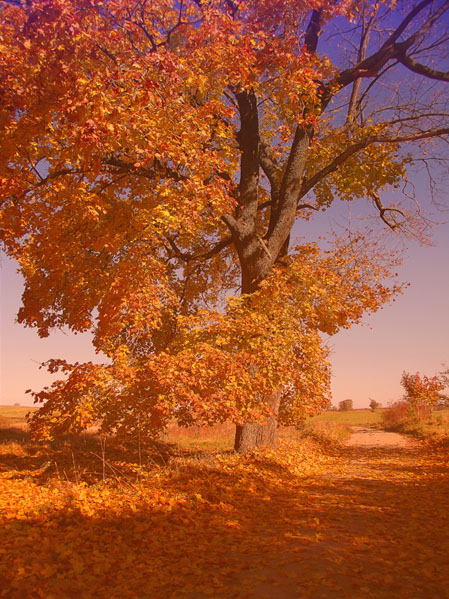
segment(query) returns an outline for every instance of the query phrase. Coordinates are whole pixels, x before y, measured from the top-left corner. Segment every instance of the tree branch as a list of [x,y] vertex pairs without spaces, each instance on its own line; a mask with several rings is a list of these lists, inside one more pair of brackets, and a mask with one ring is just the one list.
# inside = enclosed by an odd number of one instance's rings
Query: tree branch
[[306,31],[305,38],[305,46],[308,52],[313,53],[315,52],[318,44],[318,38],[321,27],[322,9],[313,9],[311,17]]
[[230,231],[233,235],[237,235],[238,231],[238,223],[236,219],[231,215],[227,214],[223,214],[225,215],[222,215],[221,219],[226,225]]
[[[280,184],[282,171],[279,165],[271,154],[271,150],[267,144],[263,142],[260,143],[259,159],[261,168],[269,180],[270,186],[271,200],[269,203],[265,203],[267,208],[268,205],[272,207],[272,211],[276,210],[279,202]],[[259,205],[257,210],[261,210],[261,205]]]
[[385,135],[372,136],[362,141],[356,143],[350,146],[330,163],[312,176],[304,181],[301,188],[299,199],[303,197],[318,183],[325,177],[336,170],[342,164],[351,157],[372,144],[377,143],[400,143],[414,141],[436,137],[444,135],[449,135],[449,128],[441,128],[433,130],[406,135],[389,136]]
[[313,136],[313,129],[311,126],[301,127],[297,126],[296,132],[280,187],[279,198],[279,203],[276,211],[272,211],[269,228],[268,239],[268,248],[271,255],[277,257],[293,225],[296,213],[298,197],[301,189],[304,169],[307,157],[310,140]]
[[261,167],[268,179],[272,188],[275,187],[279,187],[279,180],[281,172],[281,168],[272,155],[270,147],[265,142],[261,141],[260,144],[259,158]]
[[[366,53],[371,32],[378,10],[378,5],[376,5],[373,14],[366,25],[366,20],[365,9],[363,12],[363,24],[358,55],[358,62],[363,61],[366,57]],[[360,77],[354,81],[350,99],[346,122],[350,126],[354,122],[357,111],[357,106],[361,107],[358,101],[362,79]]]
[[152,168],[136,167],[134,163],[130,162],[127,162],[116,156],[109,156],[103,159],[104,165],[115,167],[119,173],[131,173],[150,179],[154,179],[157,177],[164,176],[179,182],[187,180],[187,177],[183,176],[177,171],[167,166],[161,164],[158,160],[154,159]]
[[379,194],[372,192],[371,196],[376,207],[379,211],[379,215],[382,221],[390,228],[394,230],[400,226],[400,223],[394,222],[390,222],[386,216],[386,213],[391,212],[400,214],[406,222],[407,217],[400,209],[392,207],[385,207],[381,202]]
[[399,62],[403,64],[407,68],[412,71],[422,75],[428,78],[443,81],[449,81],[449,72],[444,72],[435,70],[428,66],[419,63],[403,52],[403,55],[398,57]]
[[388,44],[392,44],[396,42],[412,21],[422,10],[431,4],[435,0],[424,0],[416,6],[403,20],[393,33],[392,33],[387,41],[384,45],[385,46]]
[[234,93],[238,104],[241,125],[236,137],[241,151],[240,166],[240,179],[238,187],[238,200],[241,208],[238,218],[238,231],[246,236],[254,232],[258,200],[259,170],[259,121],[256,95],[252,90]]
[[[406,16],[402,22],[389,37],[379,50],[352,67],[341,72],[328,84],[324,88],[321,99],[322,111],[327,106],[334,92],[335,88],[339,89],[345,87],[359,78],[364,77],[374,77],[390,60],[395,59],[402,60],[407,50],[422,37],[427,30],[449,9],[449,0],[445,0],[440,8],[426,20],[424,24],[414,33],[404,41],[398,43],[397,41],[401,35],[417,15],[428,6],[432,4],[434,0],[423,0]],[[423,69],[420,74],[428,76]]]
[[194,254],[186,252],[182,252],[176,244],[174,239],[167,234],[166,238],[170,246],[174,252],[177,257],[186,263],[198,260],[206,260],[211,258],[221,252],[225,248],[232,244],[233,240],[232,236],[227,237],[218,243],[209,250],[205,252],[198,254]]

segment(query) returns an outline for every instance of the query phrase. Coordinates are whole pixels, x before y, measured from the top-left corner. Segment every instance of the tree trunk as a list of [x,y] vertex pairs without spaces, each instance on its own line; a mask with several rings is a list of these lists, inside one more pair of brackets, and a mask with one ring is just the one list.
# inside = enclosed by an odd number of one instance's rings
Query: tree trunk
[[240,453],[247,453],[253,450],[266,447],[273,448],[277,446],[277,433],[278,415],[280,400],[280,392],[276,392],[270,400],[270,404],[273,411],[273,414],[267,418],[266,422],[262,424],[256,423],[246,423],[242,425],[237,425],[235,437],[234,450]]

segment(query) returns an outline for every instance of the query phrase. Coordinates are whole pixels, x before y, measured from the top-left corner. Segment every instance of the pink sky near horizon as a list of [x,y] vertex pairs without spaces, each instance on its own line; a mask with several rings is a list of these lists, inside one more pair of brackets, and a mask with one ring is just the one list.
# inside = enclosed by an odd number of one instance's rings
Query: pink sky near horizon
[[[449,366],[449,268],[449,223],[444,223],[435,228],[434,245],[421,247],[412,242],[404,263],[398,270],[400,280],[412,283],[403,293],[377,313],[364,318],[364,325],[356,325],[340,332],[329,340],[331,351],[333,404],[348,398],[353,399],[355,408],[367,407],[371,398],[385,405],[400,398],[402,394],[400,380],[403,371],[424,373],[431,376]],[[15,404],[32,405],[32,397],[24,393],[29,387],[37,391],[55,379],[45,371],[39,369],[39,364],[51,358],[63,358],[69,361],[99,360],[92,347],[89,334],[77,335],[55,331],[47,339],[40,339],[35,331],[13,322],[19,307],[23,284],[14,262],[3,255],[1,261],[1,298],[0,405]]]

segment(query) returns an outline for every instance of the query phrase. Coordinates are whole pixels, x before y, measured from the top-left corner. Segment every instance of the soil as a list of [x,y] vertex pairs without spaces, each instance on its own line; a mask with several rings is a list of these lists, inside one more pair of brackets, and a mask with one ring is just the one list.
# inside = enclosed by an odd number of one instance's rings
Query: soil
[[341,448],[337,460],[324,467],[321,475],[309,477],[297,486],[297,504],[291,506],[290,521],[292,541],[297,538],[296,559],[292,559],[284,548],[280,549],[277,564],[265,568],[266,582],[260,584],[250,599],[411,599],[449,599],[449,571],[446,564],[449,551],[449,515],[446,508],[449,500],[449,469],[446,458],[432,452],[419,442],[399,434],[359,426],[354,428],[351,437]]
[[406,447],[410,448],[416,446],[416,442],[410,438],[404,436],[397,433],[365,427],[352,427],[353,432],[347,443],[348,446],[357,447]]

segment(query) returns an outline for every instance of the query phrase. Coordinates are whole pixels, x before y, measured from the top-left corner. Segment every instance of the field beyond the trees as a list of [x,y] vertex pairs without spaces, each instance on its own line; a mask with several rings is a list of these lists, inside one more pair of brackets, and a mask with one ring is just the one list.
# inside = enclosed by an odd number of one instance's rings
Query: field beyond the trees
[[[329,411],[308,420],[305,424],[303,431],[297,430],[293,427],[281,428],[280,433],[281,438],[297,439],[304,435],[308,436],[312,435],[335,441],[341,441],[348,438],[352,426],[380,426],[382,410],[359,409],[347,411]],[[234,425],[230,424],[217,425],[212,427],[199,427],[181,428],[172,423],[162,437],[163,442],[175,443],[185,448],[196,449],[214,449],[229,450],[233,448],[235,429]],[[7,428],[11,426],[26,429],[26,414],[34,411],[38,408],[23,406],[0,406],[0,428]]]
[[396,444],[393,433],[376,432],[376,438],[393,434],[392,444],[373,446],[338,442],[335,431],[351,423],[363,432],[380,420],[379,414],[361,410],[350,413],[326,413],[307,425],[306,431],[282,430],[279,451],[261,451],[244,457],[231,452],[232,428],[224,426],[207,431],[170,429],[165,441],[151,447],[123,446],[88,435],[43,446],[30,440],[23,419],[26,407],[2,407],[0,413],[0,486],[1,536],[0,597],[11,599],[146,599],[231,599],[262,599],[333,598],[337,599],[443,598],[449,583],[447,556],[449,552],[449,484],[448,447],[412,441]]

